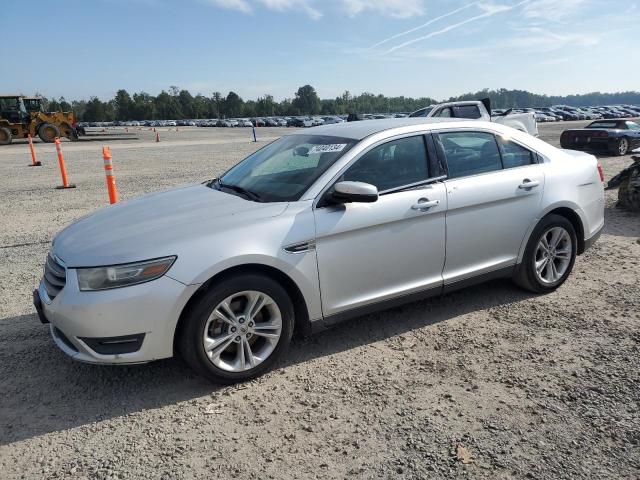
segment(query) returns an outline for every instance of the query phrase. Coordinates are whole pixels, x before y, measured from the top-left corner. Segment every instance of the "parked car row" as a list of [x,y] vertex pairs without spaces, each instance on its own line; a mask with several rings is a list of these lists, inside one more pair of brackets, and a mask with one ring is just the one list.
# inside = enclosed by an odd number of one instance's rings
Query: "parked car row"
[[[405,112],[387,114],[366,114],[354,113],[347,115],[309,116],[259,117],[247,118],[213,119],[155,120],[100,122],[79,122],[78,127],[109,127],[116,126],[139,127],[171,127],[186,126],[209,127],[302,127],[306,128],[315,126],[340,123],[355,120],[371,120],[393,118],[405,118],[411,114]],[[636,118],[640,117],[640,105],[616,105],[592,107],[575,107],[563,105],[556,105],[549,107],[544,107],[513,109],[491,109],[491,116],[503,116],[507,113],[533,113],[537,122],[547,122],[577,120],[591,120]]]
[[[562,105],[557,105],[550,107],[528,108],[510,110],[514,113],[534,113],[537,122],[543,122],[565,121],[576,120],[587,120],[616,119],[633,118],[640,117],[640,106],[630,105],[620,105],[593,107],[574,107]],[[503,114],[507,110],[503,109],[498,109],[491,112],[495,115]]]

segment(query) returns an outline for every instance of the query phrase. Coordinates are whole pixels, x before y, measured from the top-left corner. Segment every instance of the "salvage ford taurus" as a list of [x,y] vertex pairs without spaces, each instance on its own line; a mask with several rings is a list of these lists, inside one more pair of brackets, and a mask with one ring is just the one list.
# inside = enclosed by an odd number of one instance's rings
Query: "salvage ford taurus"
[[217,382],[234,382],[256,377],[271,367],[285,352],[295,330],[312,333],[347,318],[498,277],[510,277],[527,290],[543,293],[556,289],[569,277],[575,258],[596,240],[603,226],[604,197],[602,179],[595,157],[584,153],[560,150],[529,135],[495,123],[416,118],[373,121],[323,126],[296,132],[267,145],[212,181],[148,195],[103,209],[70,225],[54,238],[34,301],[42,322],[49,323],[54,342],[71,357],[86,362],[116,364],[146,362],[180,353],[195,370]]

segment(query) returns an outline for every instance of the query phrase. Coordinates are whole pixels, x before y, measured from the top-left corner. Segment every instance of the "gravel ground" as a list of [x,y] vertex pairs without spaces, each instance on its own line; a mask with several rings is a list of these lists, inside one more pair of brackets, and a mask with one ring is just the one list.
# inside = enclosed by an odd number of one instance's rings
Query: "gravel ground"
[[[60,181],[53,146],[36,144],[43,168],[27,168],[30,161],[25,143],[0,148],[0,383],[0,478],[115,478],[303,478],[462,478],[615,479],[640,477],[639,299],[640,217],[615,208],[617,192],[607,192],[605,232],[598,243],[577,261],[572,276],[559,291],[542,297],[525,293],[506,281],[498,281],[351,321],[314,337],[295,340],[287,359],[276,370],[254,381],[230,387],[216,387],[195,376],[178,358],[135,367],[90,366],[73,362],[56,348],[35,315],[30,299],[52,236],[67,223],[108,203],[99,147],[110,144],[121,199],[180,184],[211,178],[285,129],[258,129],[260,143],[250,142],[250,129],[185,129],[169,132],[162,128],[160,144],[149,130],[114,131],[76,143],[62,143],[70,178],[77,190],[55,190]],[[630,163],[630,157],[600,159],[608,178]],[[565,124],[541,125],[542,138],[556,144]]]

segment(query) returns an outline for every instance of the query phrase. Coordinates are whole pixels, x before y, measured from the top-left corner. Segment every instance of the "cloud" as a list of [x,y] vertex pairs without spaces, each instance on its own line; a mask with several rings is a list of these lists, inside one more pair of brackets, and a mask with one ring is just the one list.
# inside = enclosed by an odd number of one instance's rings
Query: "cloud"
[[[495,58],[520,57],[527,57],[547,55],[557,52],[566,51],[572,47],[582,47],[580,51],[584,51],[584,47],[594,47],[602,43],[598,35],[585,35],[563,32],[559,33],[537,27],[526,29],[521,29],[517,35],[510,38],[508,42],[496,41],[486,44],[457,48],[444,48],[422,50],[418,49],[399,52],[398,56],[405,59],[427,59],[447,61],[459,61],[479,63],[495,63]],[[551,65],[561,63],[560,59],[555,58],[551,60],[543,60],[538,65]]]
[[236,10],[246,14],[253,13],[257,5],[273,11],[282,12],[290,11],[302,13],[315,20],[319,19],[324,15],[319,6],[336,9],[343,14],[353,17],[362,13],[371,12],[386,16],[397,18],[407,18],[425,14],[425,0],[199,0],[203,3],[226,9]]
[[434,23],[456,14],[464,10],[476,5],[480,3],[480,1],[476,1],[456,9],[432,19],[418,26],[405,31],[399,33],[387,38],[371,46],[370,49],[373,49],[390,41],[399,37],[407,35],[416,31],[424,28]]
[[258,0],[262,5],[271,10],[282,12],[291,10],[296,11],[300,11],[304,13],[314,20],[320,19],[323,15],[320,11],[312,6],[310,0]]
[[579,12],[586,7],[590,0],[533,0],[523,9],[524,17],[531,19],[540,19],[548,21],[561,21]]
[[342,8],[352,17],[369,10],[380,14],[398,18],[406,18],[423,15],[425,12],[424,0],[337,0],[337,3],[341,4]]
[[252,8],[247,0],[200,0],[204,3],[213,5],[222,8],[228,9],[235,10],[245,13],[252,13]]
[[477,5],[484,13],[450,25],[425,35],[418,37],[395,46],[386,51],[385,54],[389,54],[393,52],[411,45],[448,32],[468,24],[482,19],[491,17],[497,14],[506,12],[525,4],[531,0],[525,0],[513,5],[504,5],[489,3],[484,3]]

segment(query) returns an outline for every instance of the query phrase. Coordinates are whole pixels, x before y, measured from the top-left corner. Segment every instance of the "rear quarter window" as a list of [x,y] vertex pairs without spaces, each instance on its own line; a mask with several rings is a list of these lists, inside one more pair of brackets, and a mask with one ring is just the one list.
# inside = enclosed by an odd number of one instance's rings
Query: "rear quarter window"
[[516,143],[502,138],[498,136],[497,139],[503,163],[504,169],[513,168],[530,165],[537,163],[537,155]]

